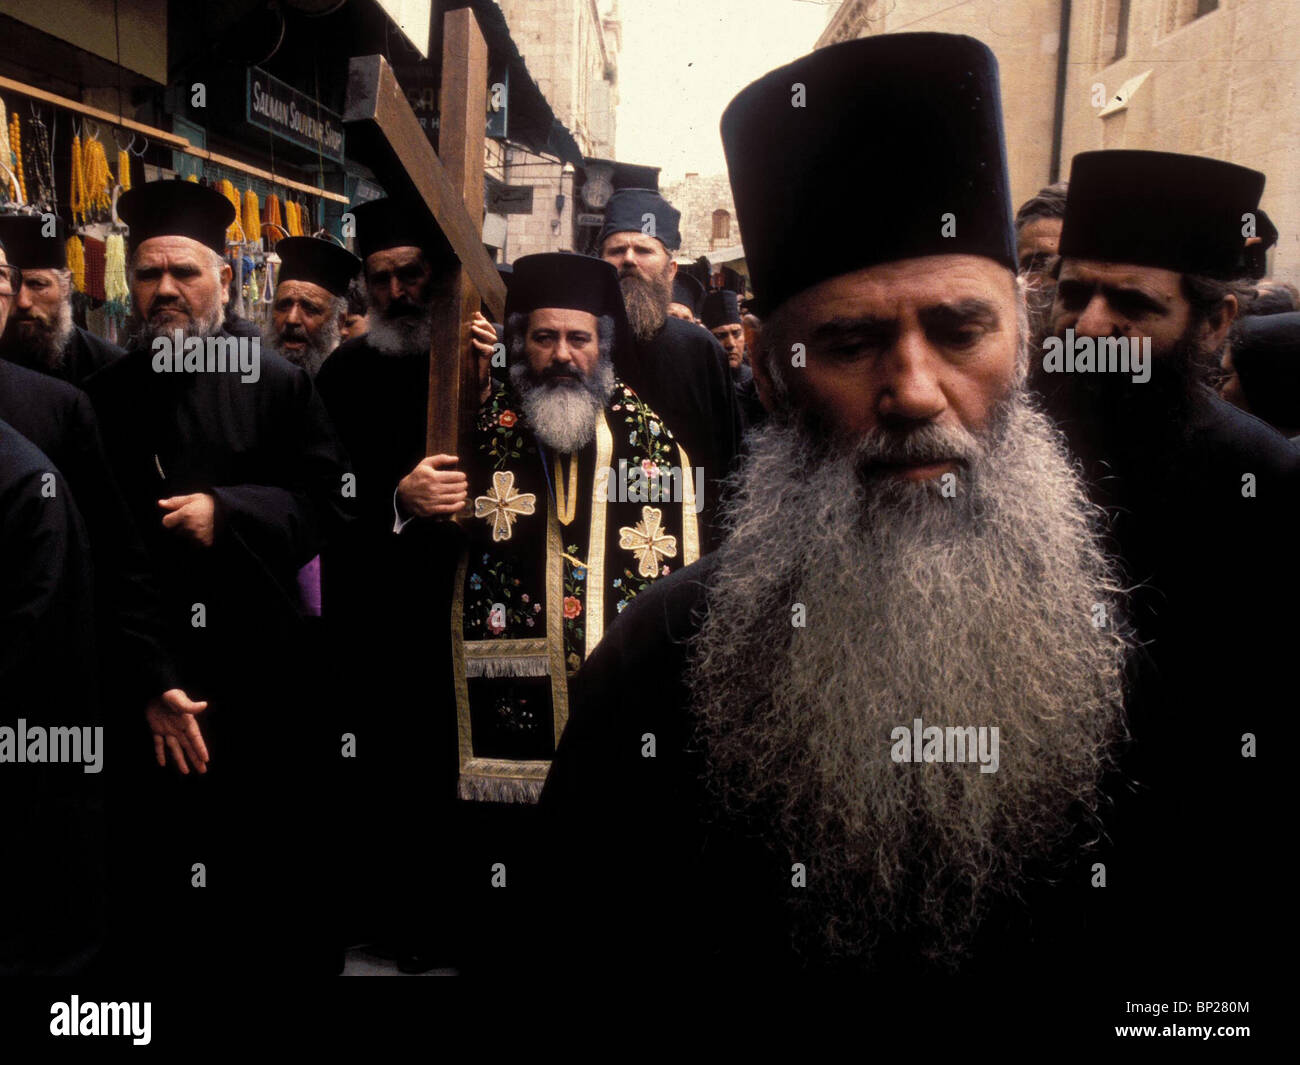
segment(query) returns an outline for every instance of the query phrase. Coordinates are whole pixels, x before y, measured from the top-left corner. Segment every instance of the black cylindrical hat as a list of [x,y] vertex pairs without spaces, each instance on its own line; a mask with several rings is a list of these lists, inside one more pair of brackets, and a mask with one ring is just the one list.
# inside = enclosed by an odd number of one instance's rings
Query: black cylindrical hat
[[46,218],[40,215],[7,214],[0,216],[0,247],[4,248],[9,263],[22,269],[63,269],[67,267],[66,252],[66,229],[62,221],[56,217]]
[[767,74],[741,91],[722,114],[721,131],[751,284],[760,313],[768,313],[791,296],[826,279],[880,263],[923,256],[963,253],[989,257],[1014,272],[1016,260],[997,63],[988,46],[966,36],[921,33],[880,35],[824,48]]
[[305,281],[318,285],[336,296],[345,296],[349,284],[361,269],[361,261],[345,249],[332,241],[313,237],[290,237],[279,240],[274,249],[283,261],[276,284],[288,281]]
[[601,245],[610,234],[618,232],[641,232],[656,237],[670,253],[680,247],[680,212],[654,190],[638,188],[626,188],[615,191],[607,201],[604,220],[597,242]]
[[1063,257],[1159,267],[1178,272],[1227,279],[1246,275],[1244,226],[1257,209],[1266,179],[1264,173],[1219,160],[1182,154],[1135,150],[1081,152],[1072,162],[1059,254]]
[[722,289],[710,292],[706,295],[700,316],[703,323],[707,328],[712,329],[725,325],[742,323],[738,294],[732,290]]
[[129,240],[132,251],[147,239],[163,236],[182,236],[198,241],[220,254],[225,253],[227,229],[235,220],[235,208],[227,198],[215,189],[187,180],[162,180],[136,186],[121,195],[118,201],[118,215],[129,227]]
[[705,294],[704,286],[693,276],[679,268],[674,278],[672,302],[678,303],[690,309],[694,317],[699,318]]

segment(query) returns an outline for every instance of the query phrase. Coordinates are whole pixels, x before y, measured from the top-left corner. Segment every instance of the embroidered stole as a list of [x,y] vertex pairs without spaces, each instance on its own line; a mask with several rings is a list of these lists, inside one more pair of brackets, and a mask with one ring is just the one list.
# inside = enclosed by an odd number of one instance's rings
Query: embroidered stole
[[[615,404],[597,420],[595,440],[574,457],[542,455],[521,417],[508,407],[509,394],[498,390],[480,416],[475,452],[481,469],[470,490],[488,488],[474,498],[475,512],[456,575],[452,627],[460,770],[458,792],[463,799],[535,803],[568,717],[568,682],[598,645],[607,625],[638,592],[664,572],[695,561],[699,553],[693,476],[688,457],[665,429],[651,436],[646,427],[658,419],[622,385],[614,393]],[[680,501],[620,502],[615,478],[661,459],[681,463]],[[616,443],[609,421],[616,411],[633,430]],[[577,465],[577,502],[569,496],[571,464]],[[559,504],[576,519],[562,526]]]

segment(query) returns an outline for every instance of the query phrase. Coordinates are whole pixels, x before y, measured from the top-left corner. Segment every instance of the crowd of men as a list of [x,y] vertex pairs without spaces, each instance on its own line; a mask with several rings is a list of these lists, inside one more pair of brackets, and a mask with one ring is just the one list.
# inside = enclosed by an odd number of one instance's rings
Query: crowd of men
[[[426,453],[432,319],[458,267],[442,234],[396,198],[354,207],[357,255],[321,236],[283,239],[270,324],[253,343],[228,329],[230,203],[199,183],[159,180],[123,195],[133,306],[126,351],[73,326],[64,241],[36,216],[0,216],[0,692],[0,788],[20,814],[5,898],[32,919],[0,929],[0,972],[98,973],[236,969],[253,943],[306,972],[337,972],[344,947],[375,943],[407,971],[519,972],[527,957],[579,972],[832,972],[1092,979],[1103,973],[1222,976],[1250,966],[1259,944],[1235,922],[1270,905],[1278,884],[1262,779],[1289,692],[1284,615],[1297,589],[1289,555],[1300,468],[1300,311],[1294,288],[1264,280],[1264,255],[1278,236],[1260,207],[1265,175],[1218,159],[1143,151],[1088,152],[1013,215],[993,53],[968,37],[897,33],[829,47],[768,74],[738,94],[721,121],[752,294],[706,287],[677,267],[680,214],[653,189],[620,189],[609,198],[597,256],[529,255],[511,264],[504,322],[473,321],[479,414],[458,455]],[[45,757],[57,730],[102,731],[101,765]],[[854,204],[828,228],[819,208],[826,173],[855,174]]]

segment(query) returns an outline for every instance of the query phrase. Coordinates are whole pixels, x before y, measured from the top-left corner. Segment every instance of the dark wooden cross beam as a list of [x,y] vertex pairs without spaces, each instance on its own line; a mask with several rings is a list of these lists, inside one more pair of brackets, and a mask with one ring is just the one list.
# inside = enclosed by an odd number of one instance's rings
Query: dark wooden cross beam
[[505,287],[482,244],[483,180],[487,99],[487,45],[471,8],[461,8],[444,15],[439,151],[435,152],[386,60],[381,56],[354,57],[350,62],[344,119],[348,124],[349,150],[366,161],[389,192],[415,192],[415,202],[423,202],[460,263],[448,278],[443,296],[435,302],[431,346],[426,453],[458,454],[463,458],[478,407],[477,359],[471,344],[470,325],[482,301],[496,321],[504,321]]

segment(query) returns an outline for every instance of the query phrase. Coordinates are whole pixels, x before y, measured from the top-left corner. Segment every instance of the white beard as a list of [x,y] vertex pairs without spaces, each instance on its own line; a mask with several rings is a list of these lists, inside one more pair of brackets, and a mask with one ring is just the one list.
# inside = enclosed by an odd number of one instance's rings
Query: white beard
[[307,370],[310,376],[315,377],[323,363],[339,344],[340,340],[339,326],[336,317],[331,316],[321,327],[314,339],[309,337],[304,348],[294,352],[281,347],[281,339],[272,322],[262,331],[262,349],[273,351],[290,362]]
[[525,418],[537,438],[543,445],[563,454],[571,454],[584,448],[594,436],[596,424],[614,387],[614,375],[612,365],[607,358],[602,360],[579,389],[568,386],[550,386],[533,380],[526,362],[517,362],[510,367],[511,381],[519,397]]
[[[965,455],[956,498],[942,498],[938,484],[887,481],[864,471],[864,459],[898,459],[902,454],[869,441],[855,453],[802,426],[780,422],[756,431],[727,515],[731,536],[719,550],[706,619],[692,649],[688,679],[708,760],[710,788],[725,812],[766,811],[756,829],[808,869],[808,886],[793,905],[794,939],[801,953],[868,957],[882,931],[912,931],[932,959],[959,960],[990,900],[1017,893],[1031,864],[1047,861],[1072,827],[1095,817],[1099,783],[1124,732],[1121,686],[1125,644],[1114,628],[1120,592],[1095,534],[1096,517],[1051,425],[1017,392],[980,440],[963,433],[912,439],[914,456]],[[1000,728],[1000,767],[990,774],[970,764],[896,763],[891,758],[891,731],[920,717],[928,725]],[[791,625],[794,603],[806,611],[806,628]],[[1106,611],[1107,625],[1094,627],[1095,603]]]
[[378,313],[371,313],[366,339],[373,348],[382,354],[390,356],[400,356],[429,351],[431,347],[431,312],[415,316],[406,316],[391,320]]

